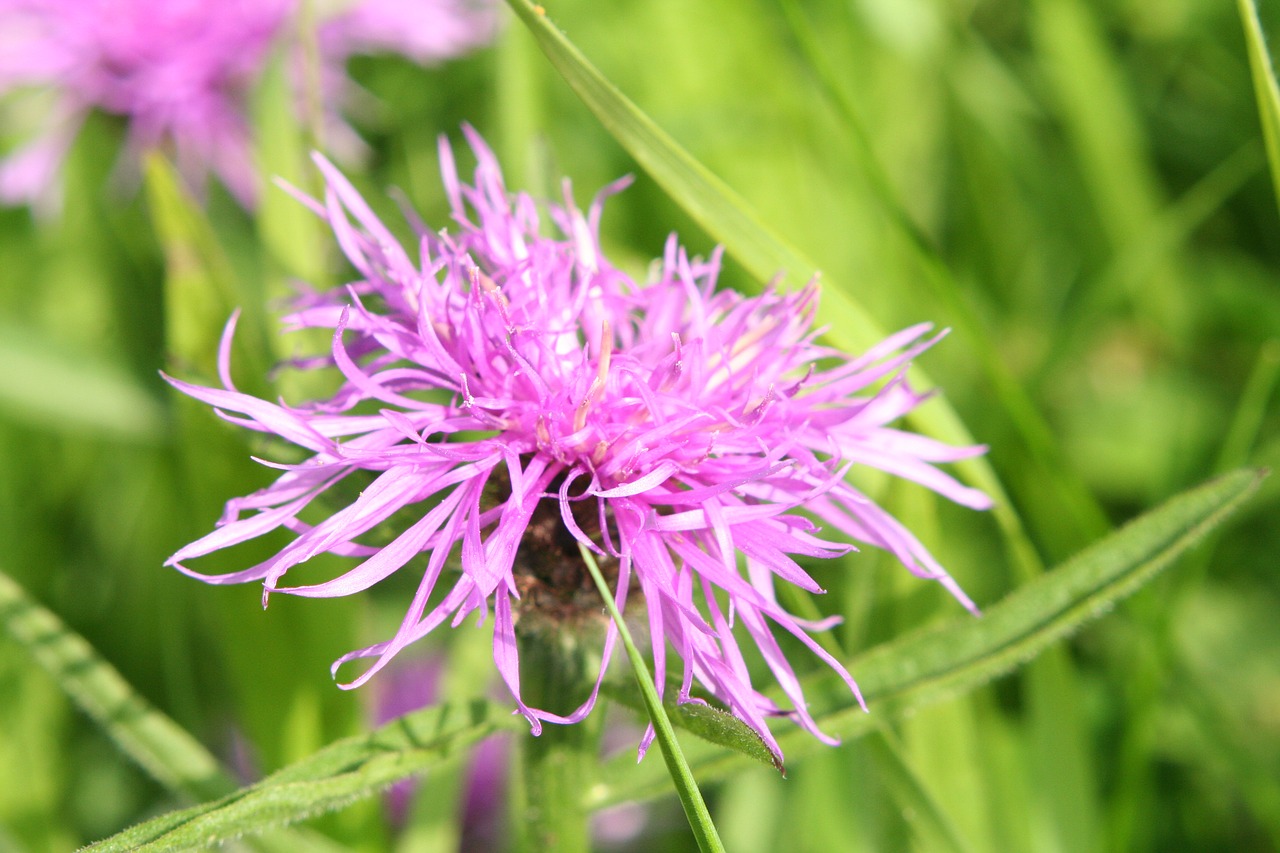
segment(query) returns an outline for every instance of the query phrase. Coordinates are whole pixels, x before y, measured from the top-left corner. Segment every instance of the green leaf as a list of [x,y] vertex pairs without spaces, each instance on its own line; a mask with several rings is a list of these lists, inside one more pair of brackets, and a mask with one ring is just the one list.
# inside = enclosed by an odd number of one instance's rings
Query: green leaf
[[[0,623],[89,717],[96,721],[123,752],[169,790],[191,801],[221,796],[236,789],[237,783],[193,736],[139,695],[109,663],[102,659],[84,639],[67,628],[57,616],[31,599],[8,575],[0,571]],[[326,838],[310,831],[275,832],[258,840],[252,847],[273,853],[304,849],[318,853],[337,853],[338,848]]]
[[167,788],[196,800],[223,795],[237,786],[199,742],[134,691],[113,667],[100,657],[84,639],[69,630],[58,617],[32,600],[8,575],[0,571],[0,623],[17,640],[91,718],[95,720],[122,750]]
[[483,700],[441,705],[401,717],[371,733],[340,740],[283,769],[260,782],[203,805],[166,814],[87,847],[85,851],[161,851],[210,848],[222,842],[340,808],[361,797],[371,795],[398,781],[450,760],[471,745],[500,730],[521,724],[506,708]]
[[1277,202],[1280,203],[1280,88],[1262,29],[1255,0],[1236,0],[1244,28],[1251,70],[1270,170]]
[[[319,288],[326,281],[328,252],[331,242],[325,222],[273,183],[277,177],[318,196],[321,188],[318,173],[307,158],[309,142],[305,131],[294,118],[296,99],[286,60],[292,56],[281,49],[274,54],[255,93],[253,108],[255,135],[255,157],[258,173],[266,178],[256,216],[259,235],[275,265],[286,275],[300,278]],[[293,295],[280,276],[273,276],[281,280],[272,282],[268,298]]]
[[158,154],[149,155],[145,165],[147,196],[151,215],[166,259],[165,302],[165,321],[168,358],[183,370],[196,370],[211,373],[215,364],[221,332],[229,316],[238,307],[244,307],[236,339],[237,353],[255,361],[246,372],[251,376],[264,376],[267,348],[263,322],[261,294],[250,290],[241,283],[206,214],[186,190],[172,166]]
[[[668,697],[678,690],[679,679],[669,679],[663,706],[665,712],[674,725],[706,741],[732,750],[783,773],[784,767],[777,757],[767,746],[757,732],[732,713],[710,704],[692,703],[680,704]],[[642,713],[646,711],[642,698],[631,686],[606,680],[600,691],[610,699]]]
[[[817,722],[827,733],[850,739],[891,723],[921,707],[970,690],[1029,661],[1045,649],[1103,613],[1152,578],[1242,505],[1266,474],[1253,470],[1239,470],[1184,492],[1103,539],[1053,571],[1019,588],[976,619],[967,618],[919,631],[883,645],[852,661],[849,666],[867,701],[871,713],[860,711],[834,674],[828,673],[807,680],[806,695]],[[602,783],[588,795],[592,808],[665,792],[667,782],[659,769],[644,765],[637,768],[621,757],[602,769]],[[691,743],[686,750],[690,765],[704,781],[740,770],[745,759],[703,743]],[[825,747],[802,730],[791,729],[777,738],[792,758]]]
[[892,791],[905,816],[918,835],[923,849],[959,853],[971,849],[939,805],[929,793],[919,775],[906,761],[897,742],[886,729],[872,734],[866,741],[886,786]]
[[146,161],[146,186],[150,212],[166,259],[166,335],[171,355],[192,363],[211,365],[216,354],[220,330],[238,301],[235,273],[204,213],[183,186],[173,167],[158,154],[151,154]]

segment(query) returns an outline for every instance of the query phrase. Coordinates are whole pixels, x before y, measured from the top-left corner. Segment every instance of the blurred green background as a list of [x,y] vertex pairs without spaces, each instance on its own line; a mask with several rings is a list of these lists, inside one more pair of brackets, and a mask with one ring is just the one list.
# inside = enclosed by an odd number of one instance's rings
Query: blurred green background
[[[1280,415],[1273,392],[1280,363],[1280,226],[1236,7],[1208,0],[1035,0],[577,1],[556,0],[546,12],[616,85],[822,268],[824,287],[850,291],[888,329],[928,320],[955,330],[922,361],[994,462],[1047,565],[1054,565],[1140,510],[1229,466],[1280,464]],[[344,275],[330,241],[278,191],[255,219],[215,186],[206,204],[222,267],[204,280],[166,263],[161,210],[109,181],[122,133],[116,120],[95,116],[71,151],[61,212],[45,220],[17,208],[0,209],[0,567],[85,637],[142,693],[251,779],[367,725],[378,687],[343,693],[328,680],[329,661],[383,635],[403,604],[402,586],[340,602],[276,599],[264,614],[258,588],[210,588],[162,567],[165,557],[210,528],[225,500],[266,484],[271,475],[247,458],[254,445],[166,387],[158,370],[211,382],[210,349],[230,308],[244,304],[249,331],[279,353],[267,308],[293,274],[335,283]],[[1280,848],[1280,488],[1273,477],[1243,517],[1041,667],[925,712],[897,727],[905,756],[972,850],[1270,850]],[[636,166],[553,71],[514,19],[493,48],[431,70],[391,57],[357,58],[350,71],[369,93],[353,120],[370,151],[345,169],[389,222],[398,219],[386,188],[399,187],[430,225],[446,225],[435,138],[472,122],[500,152],[510,185],[553,197],[567,174],[579,201]],[[81,714],[20,647],[0,635],[0,851],[69,850],[177,805]],[[730,851],[923,850],[873,755],[856,742],[791,765],[785,781],[762,767],[706,791]],[[853,651],[959,608],[867,551],[813,572],[830,594],[819,606],[849,617],[838,637]],[[1007,562],[993,521],[900,485],[880,495],[920,535],[980,604],[993,602],[1022,579]],[[699,254],[713,244],[648,177],[606,207],[604,241],[616,263],[640,273],[672,229]],[[353,850],[388,850],[397,843],[380,804],[369,800],[315,824]],[[675,801],[647,806],[640,837],[600,842],[601,849],[692,849]],[[259,96],[263,167],[306,185],[311,179],[271,116],[269,82]],[[185,286],[210,288],[203,305],[173,304]],[[730,263],[725,286],[761,287]],[[1280,28],[1280,8],[1267,4],[1262,22]],[[432,649],[464,642],[442,631]]]

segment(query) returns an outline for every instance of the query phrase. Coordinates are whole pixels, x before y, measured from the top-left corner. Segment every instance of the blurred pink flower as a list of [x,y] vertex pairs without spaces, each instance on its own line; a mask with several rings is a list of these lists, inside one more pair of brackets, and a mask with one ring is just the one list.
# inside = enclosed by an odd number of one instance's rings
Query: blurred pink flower
[[319,34],[321,48],[327,56],[338,57],[384,53],[398,54],[422,64],[430,64],[463,54],[484,44],[493,36],[497,22],[497,9],[493,2],[478,2],[474,0],[362,0],[322,24]]
[[[801,686],[774,633],[787,633],[837,672],[857,696],[851,675],[809,635],[836,622],[809,623],[783,610],[774,594],[778,578],[814,593],[823,591],[792,557],[828,558],[847,553],[851,539],[887,549],[912,573],[939,581],[968,608],[973,605],[912,533],[845,479],[851,467],[866,467],[914,481],[962,505],[986,509],[989,499],[934,467],[983,452],[982,446],[957,448],[889,426],[927,399],[905,380],[910,361],[939,339],[916,325],[853,357],[819,343],[813,323],[819,288],[749,297],[715,287],[721,255],[691,259],[672,237],[648,281],[638,282],[609,263],[598,240],[603,200],[626,182],[608,187],[584,215],[571,201],[546,209],[560,237],[543,235],[540,208],[528,195],[508,193],[493,153],[467,128],[478,165],[471,186],[460,181],[447,143],[439,149],[456,229],[438,232],[419,224],[414,256],[405,251],[336,168],[317,158],[328,185],[323,203],[306,200],[330,224],[358,279],[343,288],[304,297],[287,321],[295,327],[331,329],[331,352],[295,365],[303,369],[336,368],[344,381],[331,398],[294,406],[263,400],[235,390],[228,361],[233,323],[223,338],[220,389],[169,380],[237,425],[283,438],[310,455],[301,464],[268,464],[284,472],[271,486],[229,502],[216,530],[177,552],[167,563],[214,584],[262,581],[265,591],[315,597],[345,596],[368,588],[403,568],[422,578],[401,625],[391,639],[348,654],[334,664],[370,657],[374,663],[345,687],[362,685],[403,649],[444,623],[495,608],[493,654],[498,671],[536,734],[544,721],[573,724],[592,711],[600,682],[568,716],[529,706],[521,697],[515,625],[528,621],[574,628],[600,614],[599,601],[578,551],[579,543],[600,555],[621,607],[635,593],[646,606],[657,688],[666,687],[669,649],[682,661],[680,701],[690,701],[695,680],[780,751],[765,718],[784,714],[829,743],[807,711]],[[210,576],[189,569],[188,561],[282,528],[297,537],[273,557],[241,572]],[[285,573],[322,551],[362,559],[353,569],[326,582],[284,587]],[[754,687],[738,638],[748,635],[793,707],[786,711]],[[387,544],[366,535],[403,509],[408,520]],[[330,515],[307,509],[320,496],[347,504]],[[617,639],[611,624],[605,633],[601,679]]]
[[[507,772],[509,764],[507,736],[503,733],[487,738],[476,746],[467,762],[464,793],[459,804],[461,809],[460,826],[466,843],[462,850],[495,849],[504,823]],[[440,687],[444,661],[440,656],[433,656],[404,662],[392,668],[384,679],[379,681],[372,702],[371,722],[377,727],[405,715],[441,702]],[[410,808],[421,781],[415,778],[400,781],[387,790],[384,800],[392,828],[399,832],[410,818]]]
[[[141,152],[160,147],[169,150],[193,188],[199,189],[212,171],[245,206],[253,205],[257,190],[247,115],[249,93],[265,66],[273,46],[293,34],[299,0],[0,0],[0,94],[29,89],[52,90],[54,102],[35,138],[0,162],[0,201],[53,206],[55,176],[87,113],[97,109],[128,120],[128,150],[122,167],[135,172]],[[354,53],[398,52],[424,63],[442,60],[483,44],[493,35],[497,14],[490,0],[416,0],[364,0],[320,23],[320,61],[329,101],[344,88],[343,62]],[[325,105],[336,122],[336,104]]]

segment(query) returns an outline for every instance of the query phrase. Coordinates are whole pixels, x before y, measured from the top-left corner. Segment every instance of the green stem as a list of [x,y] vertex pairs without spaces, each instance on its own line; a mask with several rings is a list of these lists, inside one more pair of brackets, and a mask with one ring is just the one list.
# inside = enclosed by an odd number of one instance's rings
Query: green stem
[[[521,851],[564,851],[570,853],[589,850],[589,816],[582,795],[593,779],[593,769],[598,763],[598,726],[590,720],[574,725],[545,724],[540,736],[520,739],[519,773],[514,802],[516,831]],[[572,710],[563,704],[581,696],[584,681],[583,656],[575,641],[553,628],[549,627],[516,635],[520,653],[521,689],[524,700],[531,706],[562,714]]]
[[629,658],[666,764],[700,850],[704,853],[724,853],[724,848],[699,789],[676,738],[644,659],[635,644],[593,556],[585,546],[580,545],[580,552],[616,626]]

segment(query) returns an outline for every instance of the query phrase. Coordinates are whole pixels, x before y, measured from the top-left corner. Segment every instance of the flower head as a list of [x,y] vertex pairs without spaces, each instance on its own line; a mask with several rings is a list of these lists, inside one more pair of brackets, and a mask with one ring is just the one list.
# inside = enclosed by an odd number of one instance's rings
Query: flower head
[[[618,605],[638,594],[645,606],[659,691],[673,665],[682,671],[679,701],[690,701],[695,682],[719,699],[778,752],[765,718],[785,713],[826,741],[807,711],[800,685],[774,634],[789,633],[857,689],[848,672],[809,635],[833,622],[808,623],[783,610],[774,595],[777,580],[822,592],[794,557],[837,557],[855,540],[887,549],[915,574],[938,580],[970,608],[968,599],[911,533],[845,479],[851,466],[866,466],[914,481],[966,506],[986,508],[989,500],[933,466],[983,452],[981,447],[954,448],[889,426],[924,400],[904,378],[911,359],[933,344],[926,325],[909,328],[854,358],[819,343],[813,324],[818,288],[748,297],[715,287],[721,257],[692,258],[671,238],[648,281],[638,282],[608,262],[598,239],[603,200],[626,183],[610,185],[584,215],[565,188],[565,204],[545,209],[559,237],[543,235],[540,207],[527,195],[507,192],[496,160],[476,134],[466,129],[478,162],[473,185],[460,181],[447,143],[439,147],[455,229],[436,233],[420,227],[416,254],[405,251],[340,173],[318,158],[328,185],[323,202],[308,202],[331,226],[358,279],[332,292],[307,295],[287,319],[293,326],[332,329],[330,353],[298,366],[339,370],[342,384],[329,399],[292,406],[238,393],[229,376],[230,325],[221,356],[222,389],[171,382],[238,425],[284,438],[310,455],[259,492],[230,501],[216,531],[175,553],[168,563],[212,583],[263,582],[264,591],[316,597],[344,596],[367,588],[400,570],[422,578],[395,636],[340,658],[373,662],[345,688],[363,684],[401,650],[443,624],[494,608],[494,657],[499,673],[536,734],[544,721],[572,724],[591,711],[600,681],[575,711],[562,717],[521,699],[516,626],[598,617],[600,607],[578,551],[580,544],[600,556],[615,583]],[[296,534],[292,542],[265,562],[234,574],[209,576],[190,570],[187,561],[280,528]],[[326,582],[288,587],[286,572],[322,551],[360,559],[348,572]],[[738,637],[748,635],[793,706],[786,712],[754,687]],[[300,519],[306,507],[352,477],[362,477],[359,497],[315,524]],[[370,542],[370,530],[408,508],[413,520],[388,543]],[[602,678],[616,638],[610,625],[603,644]]]
[[[264,71],[272,46],[291,33],[300,0],[0,0],[0,94],[21,89],[53,89],[56,101],[38,137],[0,163],[0,202],[42,201],[86,114],[96,109],[127,119],[130,151],[124,165],[133,168],[141,152],[163,146],[171,149],[183,174],[198,188],[212,170],[242,203],[251,206],[256,192],[247,115],[249,90]],[[476,46],[492,36],[495,19],[489,4],[475,5],[463,0],[422,0],[408,16],[404,0],[362,0],[323,23],[319,33],[321,75],[331,96],[345,90],[342,63],[353,53],[398,51],[421,62],[438,61]]]

